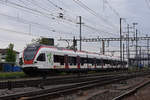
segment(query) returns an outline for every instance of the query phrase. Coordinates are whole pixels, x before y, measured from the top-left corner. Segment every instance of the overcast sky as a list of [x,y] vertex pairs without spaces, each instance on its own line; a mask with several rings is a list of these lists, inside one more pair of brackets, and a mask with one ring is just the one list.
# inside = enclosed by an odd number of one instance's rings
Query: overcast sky
[[[126,32],[126,25],[128,24],[132,25],[133,21],[138,23],[137,29],[138,28],[140,32],[138,35],[145,36],[145,34],[149,34],[150,24],[149,20],[150,16],[150,0],[0,0],[0,48],[6,48],[10,42],[15,44],[15,50],[22,51],[26,44],[30,43],[32,38],[39,38],[40,36],[47,37],[51,37],[56,39],[55,45],[62,46],[67,46],[67,42],[60,42],[56,40],[60,38],[73,38],[73,36],[79,37],[79,25],[75,23],[79,22],[79,17],[77,16],[82,16],[82,20],[84,24],[82,27],[82,34],[83,38],[100,37],[119,37],[119,18],[121,17],[126,19],[123,22],[123,31]],[[100,43],[83,43],[83,50],[99,52],[100,48]],[[110,43],[111,48],[115,49],[120,43]],[[63,19],[59,18],[59,13],[63,13]]]

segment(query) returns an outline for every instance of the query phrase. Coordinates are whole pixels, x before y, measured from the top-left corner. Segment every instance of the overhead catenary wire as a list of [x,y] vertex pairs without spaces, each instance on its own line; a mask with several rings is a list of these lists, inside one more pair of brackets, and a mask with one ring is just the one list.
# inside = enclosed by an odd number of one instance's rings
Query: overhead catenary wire
[[25,0],[28,2],[31,4],[32,4],[37,7],[44,11],[49,12],[47,13],[52,12],[52,10],[46,9],[46,8],[39,5],[37,1],[31,0]]
[[[47,30],[51,32],[56,32],[59,33],[57,32],[64,34],[69,34],[69,33],[66,33],[61,30],[58,30],[57,28],[57,30],[49,26],[41,24],[37,22],[29,21],[25,19],[12,16],[11,16],[4,14],[0,13],[0,16],[5,16],[3,17],[8,18],[14,21],[20,22],[24,24],[30,25],[34,25],[39,27],[40,29],[42,27]],[[75,35],[73,34],[71,34],[70,32],[71,35]]]
[[[114,35],[114,33],[109,33],[109,32],[98,29],[94,28],[95,27],[88,26],[83,24],[83,26],[84,26],[96,31],[97,32],[99,32],[99,34],[103,34],[102,33],[110,35],[110,34]],[[116,35],[117,37],[117,34]]]
[[96,28],[96,26],[102,28],[100,29],[104,29],[106,32],[106,29],[109,34],[108,30],[111,31],[115,31],[113,28],[106,26],[102,24],[96,25],[98,24],[95,25],[95,22],[93,22],[90,20],[84,17],[82,17],[84,21],[85,19],[87,24],[87,22],[93,26],[95,26]]
[[[29,1],[31,0],[25,1],[27,0],[23,1],[25,0],[20,0],[18,1],[22,1],[25,3],[21,3],[25,6],[29,8],[34,9],[34,7],[32,8],[33,5],[37,6],[35,8],[35,10],[37,10],[45,14],[42,14],[38,12],[23,8],[21,8],[21,10],[23,10],[31,13],[32,14],[39,15],[47,18],[53,20],[57,21],[63,24],[62,26],[68,25],[69,26],[69,24],[71,29],[72,26],[70,25],[74,25],[76,30],[76,28],[78,28],[76,24],[77,21],[69,16],[66,17],[66,16],[62,19],[55,15],[57,13],[53,12],[55,13],[52,13],[50,7],[48,10],[48,7],[46,8],[39,4],[39,2],[35,0]],[[102,25],[102,27],[108,28],[106,30],[102,28],[101,27],[100,25],[98,26],[95,25],[94,27],[94,24],[89,22],[88,20],[87,22],[83,22],[85,23],[84,27],[88,28],[86,30],[85,28],[86,32],[84,31],[83,35],[84,33],[86,36],[86,33],[88,33],[87,35],[91,35],[92,37],[92,34],[97,34],[102,35],[104,33],[108,34],[110,37],[110,35],[115,33],[109,32],[110,30],[109,31],[108,27]],[[50,31],[54,31],[58,33],[56,34],[60,34],[62,33],[63,35],[63,31],[58,30],[58,28],[56,28],[57,30],[50,29]],[[65,34],[72,35],[78,35],[76,34],[71,34],[75,32],[73,32],[71,33],[67,33]],[[45,24],[44,26],[41,27],[44,27],[45,29],[49,28],[49,27],[52,28],[49,26],[47,27]],[[28,5],[28,1],[32,2],[30,6]],[[20,9],[20,6],[19,8],[13,5],[10,6],[13,6]],[[33,24],[31,21],[29,24]],[[50,15],[48,14],[52,14],[55,16]],[[12,0],[8,0],[6,1],[10,1]],[[7,4],[5,5],[9,5],[11,4]],[[69,11],[67,10],[65,9],[65,11]],[[73,14],[71,13],[69,12],[69,14]],[[37,26],[41,26],[40,25],[37,25]],[[1,0],[3,1],[5,0]],[[53,3],[55,3],[54,1]],[[36,22],[35,24],[36,26]],[[40,24],[39,22],[38,24]],[[69,27],[67,28],[69,29]],[[89,30],[89,34],[88,32]],[[33,2],[34,1],[36,2]],[[63,9],[63,6],[62,7]],[[22,20],[21,21],[22,23]],[[94,32],[91,32],[92,31]]]
[[[110,30],[111,31],[115,29],[113,28],[111,28],[107,26],[101,25],[100,26],[98,25],[100,27],[103,27],[104,30],[98,28],[98,27],[96,28],[95,24],[93,27],[93,23],[91,23],[92,25],[91,26],[88,24],[87,23],[88,21],[88,23],[91,22],[91,21],[88,20],[87,22],[84,23],[86,23],[85,26],[85,27],[90,28],[88,29],[95,31],[93,32],[97,32],[99,29],[99,33],[104,32],[106,32],[108,35],[108,33],[112,33],[111,32],[107,32],[108,30],[109,28]],[[58,0],[56,1],[58,1],[64,4],[62,1]],[[86,17],[82,16],[83,19],[86,19],[84,18]],[[68,12],[68,9],[65,11]],[[72,13],[71,11],[70,13]],[[70,10],[70,9],[69,8],[69,10]],[[76,15],[75,14],[75,16],[76,16]],[[106,30],[107,28],[107,31]],[[101,31],[100,32],[100,30],[101,30]]]
[[150,0],[145,0],[146,6],[147,4],[148,9],[150,9]]
[[[26,0],[29,2],[42,9],[48,11],[46,12],[50,12],[50,10],[44,8],[39,5],[37,5],[39,4],[35,2],[37,1],[31,0]],[[65,24],[61,23],[65,26],[67,25]],[[69,25],[71,29],[72,27],[73,29],[73,27]],[[64,22],[65,23],[69,24],[70,23]],[[32,3],[32,1],[33,1],[33,2]],[[59,22],[60,22],[60,21],[59,20]]]
[[[37,37],[41,37],[42,35],[35,34],[31,34],[27,32],[23,32],[10,29],[6,28],[2,28],[0,27],[1,32],[2,31],[5,31],[14,33],[18,34],[22,35],[20,34],[24,35]],[[54,31],[55,33],[60,34],[74,34],[72,33],[67,33],[60,31],[62,32],[58,31]]]
[[[31,11],[44,15],[42,14],[46,15],[46,17],[50,18],[48,15],[54,16],[55,18],[59,19],[58,16],[52,15],[54,14],[50,14],[43,12],[41,12],[41,11],[30,8],[17,4],[9,1],[8,1],[5,3],[9,3],[18,7],[20,7]],[[76,24],[76,21],[70,20],[71,19],[62,18],[62,20],[65,20],[72,23]],[[87,24],[86,27],[88,26]],[[93,27],[93,29],[94,29],[94,28]]]
[[97,13],[93,10],[80,1],[73,0],[74,2],[87,11],[91,14],[98,18],[99,19],[105,22],[105,24],[106,22],[108,26],[109,25],[113,27],[117,27],[115,26],[110,22]]
[[[66,24],[66,23],[68,24],[71,24],[66,22],[65,22],[63,20],[61,21],[60,19],[59,24],[61,22],[61,24],[63,24],[63,26],[65,26],[68,27]],[[32,1],[34,1],[34,2],[31,2],[30,0],[26,0],[29,1],[35,5],[36,4],[36,6],[41,7],[35,3],[35,1],[33,0]],[[69,25],[70,27],[69,27],[69,30],[71,27],[72,29],[76,29],[72,27],[72,25],[71,26]],[[55,7],[58,7],[56,4]],[[47,9],[44,9],[44,10],[47,10],[49,12]],[[63,21],[64,23],[62,23]],[[54,4],[54,3],[53,3]],[[59,7],[60,8],[60,7]],[[42,8],[43,9],[43,8]],[[62,8],[63,9],[63,8]]]
[[[76,22],[74,22],[74,21],[69,19],[63,18],[60,19],[59,17],[49,13],[41,12],[41,11],[30,8],[24,6],[11,2],[7,1],[7,3],[9,3],[18,7],[20,7],[28,10],[34,12],[38,13],[42,15],[44,15],[49,18],[51,19],[51,17],[49,17],[49,15],[54,17],[55,18],[62,20],[63,20],[76,24]],[[1,1],[3,0],[0,0]],[[54,20],[55,20],[55,19],[54,18]]]
[[120,14],[113,8],[107,0],[104,0],[104,1],[114,13],[114,14],[120,18],[121,18]]
[[[0,16],[4,16],[6,18],[12,19],[13,21],[17,21],[18,23],[18,21],[24,24],[30,24],[28,25],[32,24],[30,25],[35,25],[39,26],[39,28],[43,27],[51,32],[55,32],[61,34],[59,33],[63,34],[67,34],[76,35],[71,33],[66,33],[62,31],[53,29],[48,26],[43,25],[36,22],[27,21],[27,20],[20,18],[11,16],[4,14],[0,13]],[[23,34],[22,33],[27,35],[31,35],[32,36],[31,32],[30,34],[28,33],[22,32],[18,32],[13,30],[7,29],[2,29],[1,27],[1,30],[5,30],[6,32],[6,30],[12,32],[19,33]]]
[[[51,16],[57,19],[63,20],[73,23],[77,24],[76,23],[76,22],[70,19],[64,18],[60,18],[60,17],[55,15],[51,13],[48,13],[40,11],[36,9],[31,8],[21,5],[18,4],[13,2],[8,1],[4,3],[10,3],[8,4],[14,5],[20,8],[26,9],[30,11],[35,12],[42,15],[43,17],[43,15],[48,18],[53,19],[49,16]],[[0,0],[2,2],[4,0]],[[55,19],[54,18],[54,20],[55,20]]]
[[[96,26],[94,24],[96,23],[93,24],[93,23],[91,23],[91,21],[90,20],[87,20],[87,18],[84,17],[84,16],[82,16],[83,19],[86,19],[87,21],[85,22],[86,24],[89,23],[92,24],[90,27],[89,25],[85,25],[85,27],[89,28],[91,30],[91,29],[94,30],[95,32],[97,32],[98,28],[96,29]],[[107,31],[108,31],[108,29],[110,29],[110,31],[114,30],[114,28],[110,28],[110,27],[103,25],[103,24],[97,25],[97,26],[102,28],[103,27],[103,29],[105,29],[105,31],[101,29],[103,31],[100,31],[100,32],[106,32],[106,29],[107,29]],[[70,12],[70,9],[65,10],[66,12],[72,13],[72,12]],[[58,0],[60,2],[64,4],[61,0]],[[93,28],[91,28],[93,26]],[[109,32],[107,32],[108,34]],[[77,16],[77,15],[74,15]],[[69,10],[69,11],[68,11]],[[68,16],[67,16],[68,17]],[[93,26],[94,25],[94,26]],[[99,29],[100,30],[100,29]]]
[[[6,14],[0,13],[0,16],[4,16],[4,17],[12,20],[18,22],[25,24],[31,25],[30,24],[32,25],[39,26],[39,28],[44,28],[50,31],[55,30],[52,28],[52,27],[38,23],[38,22],[29,21],[25,19],[19,17],[11,16]],[[52,30],[50,30],[50,29],[51,29]]]
[[18,34],[22,35],[20,34],[31,36],[36,36],[31,34],[30,34],[26,32],[23,32],[10,29],[6,28],[2,28],[0,27],[1,32],[2,31],[5,31]]
[[[85,25],[85,26],[89,28],[91,26],[88,27],[88,25]],[[64,10],[67,12],[69,11]],[[106,27],[103,25],[102,25],[102,26]],[[61,0],[59,0],[57,0],[59,1]],[[94,29],[93,27],[92,29]],[[63,1],[61,1],[61,2],[62,2]],[[64,4],[64,3],[63,2],[63,4]],[[83,16],[82,17],[83,19]],[[89,21],[89,20],[88,19],[88,21]],[[107,26],[107,28],[108,28],[108,27]]]
[[22,10],[31,14],[37,15],[41,15],[51,19],[54,19],[48,15],[50,15],[54,17],[57,17],[52,14],[47,13],[34,9],[21,5],[13,2],[11,2],[7,0],[0,0],[1,3],[6,4],[6,6],[10,6],[17,9]]
[[20,2],[26,6],[28,5],[24,2],[25,1],[20,0],[19,0]]
[[55,7],[61,10],[66,11],[61,7],[60,7],[54,3],[50,0],[46,0]]
[[[19,7],[22,8],[26,9],[30,11],[38,13],[42,15],[44,14],[46,17],[50,18],[49,15],[54,17],[55,18],[59,19],[61,18],[57,18],[59,17],[52,14],[47,13],[39,11],[40,10],[36,10],[31,8],[25,7],[21,5],[8,1],[5,3],[10,3],[11,4]],[[76,24],[76,21],[70,20],[72,19],[63,18],[60,20],[64,20],[68,22]],[[94,29],[92,30],[97,31],[97,29],[94,27],[87,25],[84,26],[91,29]],[[100,31],[99,29],[99,32],[103,32],[104,31]]]

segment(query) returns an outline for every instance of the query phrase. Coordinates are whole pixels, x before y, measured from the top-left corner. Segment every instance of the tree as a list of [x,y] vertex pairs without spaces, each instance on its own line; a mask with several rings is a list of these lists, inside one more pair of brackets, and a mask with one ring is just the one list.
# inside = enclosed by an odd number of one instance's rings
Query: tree
[[6,62],[15,62],[16,60],[16,52],[12,49],[14,48],[14,44],[10,43],[7,50],[6,58]]

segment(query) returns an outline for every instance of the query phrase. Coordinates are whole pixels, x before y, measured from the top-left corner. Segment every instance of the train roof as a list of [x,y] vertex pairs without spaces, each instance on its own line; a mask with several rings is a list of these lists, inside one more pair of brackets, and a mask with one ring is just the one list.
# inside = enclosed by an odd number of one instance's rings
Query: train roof
[[54,54],[64,55],[75,56],[86,57],[89,56],[87,57],[92,58],[107,59],[120,61],[120,58],[113,56],[104,55],[99,53],[90,52],[82,51],[75,51],[73,50],[60,47],[51,46],[41,45],[37,45],[36,43],[36,47],[39,46],[37,47],[46,48],[50,48],[48,49],[54,52]]

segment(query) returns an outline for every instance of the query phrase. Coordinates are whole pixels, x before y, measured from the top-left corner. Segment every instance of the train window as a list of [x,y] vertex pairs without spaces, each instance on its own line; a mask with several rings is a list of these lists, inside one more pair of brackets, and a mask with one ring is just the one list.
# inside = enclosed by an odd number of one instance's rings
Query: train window
[[110,65],[114,66],[115,65],[115,61],[113,60],[112,60]]
[[81,63],[82,67],[84,64],[84,60],[85,59],[81,58]]
[[83,64],[87,63],[87,58],[81,58],[81,65],[85,65]]
[[100,60],[98,59],[96,59],[96,65],[100,65]]
[[96,63],[98,66],[102,66],[104,62],[104,60],[102,59],[96,59]]
[[54,62],[56,63],[60,63],[60,65],[64,65],[64,56],[56,55],[54,55]]
[[77,61],[76,57],[73,57],[73,64],[76,65],[77,63]]
[[75,61],[77,61],[76,58],[77,57],[69,57],[69,61],[70,65],[76,65],[77,62]]
[[94,59],[92,58],[88,58],[88,63],[90,64],[94,64]]
[[45,57],[45,53],[42,53],[38,56],[37,61],[45,61],[46,60]]
[[58,55],[54,55],[54,62],[60,62],[59,57]]
[[30,45],[32,46],[28,46],[24,51],[24,60],[29,60],[33,59],[36,54],[36,53],[40,47],[40,45]]
[[97,65],[96,60],[98,59],[94,58],[94,62],[93,65]]
[[104,65],[105,64],[109,64],[109,61],[105,59],[106,60],[103,60]]
[[64,65],[64,56],[59,56],[60,58],[59,57],[60,61],[60,65]]

